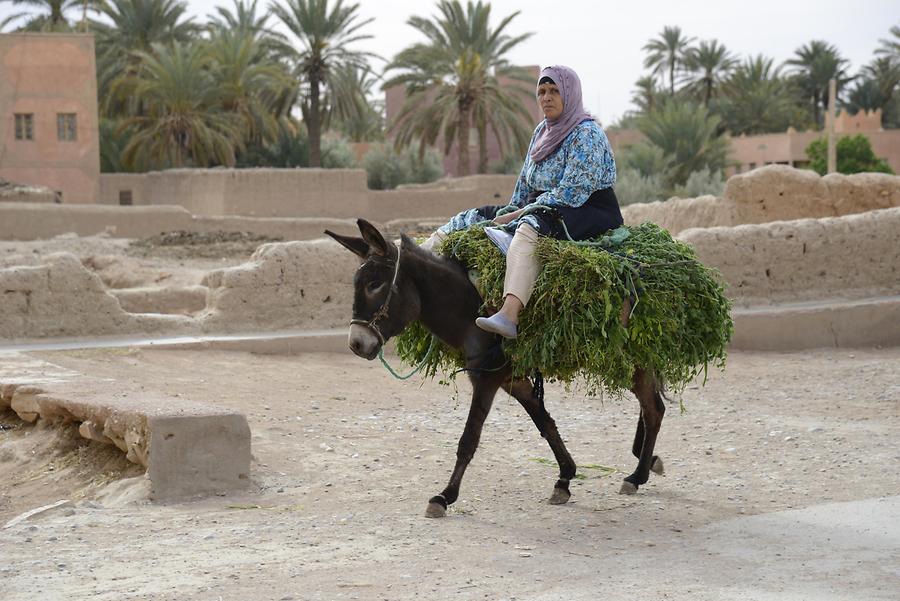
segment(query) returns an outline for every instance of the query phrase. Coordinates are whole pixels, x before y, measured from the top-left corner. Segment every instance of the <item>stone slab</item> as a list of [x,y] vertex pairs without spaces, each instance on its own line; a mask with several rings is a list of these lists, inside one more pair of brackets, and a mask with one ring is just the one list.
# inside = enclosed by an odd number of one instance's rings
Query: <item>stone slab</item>
[[0,409],[9,407],[26,421],[46,420],[51,423],[75,424],[84,438],[100,442],[108,441],[122,450],[130,461],[146,467],[150,483],[150,498],[154,500],[171,500],[238,489],[249,485],[251,451],[249,426],[244,415],[231,410],[141,388],[121,381],[92,378],[18,352],[0,353]]
[[844,348],[900,345],[900,295],[850,301],[835,301],[824,303],[798,303],[732,310],[735,327],[731,348],[740,350],[783,351],[830,347]]

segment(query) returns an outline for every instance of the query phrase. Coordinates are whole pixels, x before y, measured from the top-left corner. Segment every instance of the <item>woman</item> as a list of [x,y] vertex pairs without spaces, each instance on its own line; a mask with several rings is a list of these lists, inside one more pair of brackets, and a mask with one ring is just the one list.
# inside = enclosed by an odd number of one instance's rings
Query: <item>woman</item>
[[428,249],[451,233],[488,219],[515,232],[507,256],[503,306],[492,317],[476,319],[478,327],[508,338],[516,338],[519,312],[528,304],[540,267],[533,251],[539,235],[565,239],[567,234],[574,240],[591,238],[624,224],[613,188],[616,177],[614,157],[605,133],[583,106],[580,80],[574,71],[565,66],[550,66],[541,71],[537,88],[537,100],[545,118],[535,129],[523,167],[510,202],[506,207],[488,206],[461,212],[437,231],[422,245]]

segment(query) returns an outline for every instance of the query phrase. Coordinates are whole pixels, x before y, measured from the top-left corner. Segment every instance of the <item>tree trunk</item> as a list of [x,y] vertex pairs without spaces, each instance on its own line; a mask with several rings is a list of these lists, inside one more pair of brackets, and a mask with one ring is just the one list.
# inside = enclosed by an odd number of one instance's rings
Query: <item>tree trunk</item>
[[819,121],[820,111],[820,97],[818,89],[815,89],[813,96],[814,122],[817,129],[820,125]]
[[479,159],[478,164],[477,173],[483,174],[487,173],[488,169],[487,133],[486,124],[481,123],[478,127]]
[[466,176],[470,174],[469,147],[470,111],[472,110],[468,107],[460,107],[459,120],[457,135],[458,151],[458,171],[457,176]]
[[312,73],[310,79],[310,104],[309,119],[307,124],[310,148],[310,167],[321,167],[321,126],[320,103],[320,86],[319,78],[317,73]]
[[674,74],[675,68],[675,64],[674,59],[670,64],[670,88],[671,96],[674,97],[675,93]]

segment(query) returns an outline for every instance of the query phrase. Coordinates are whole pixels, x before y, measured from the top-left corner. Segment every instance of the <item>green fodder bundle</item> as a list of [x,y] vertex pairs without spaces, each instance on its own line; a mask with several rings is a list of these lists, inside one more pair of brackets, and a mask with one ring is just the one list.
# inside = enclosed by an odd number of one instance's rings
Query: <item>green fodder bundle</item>
[[[715,272],[701,264],[690,247],[673,239],[667,231],[649,222],[639,226],[619,228],[588,247],[541,236],[536,249],[542,267],[529,306],[520,314],[519,337],[502,343],[517,375],[526,375],[536,368],[548,379],[570,383],[581,379],[590,395],[602,390],[616,395],[631,388],[634,369],[641,366],[677,392],[702,371],[704,375],[710,364],[724,368],[727,346],[733,331],[729,301]],[[478,227],[451,234],[443,250],[479,273],[479,284],[486,307],[499,307],[502,303],[505,257]],[[426,374],[433,376],[438,371],[451,372],[465,366],[462,354],[437,341],[430,356],[431,336],[420,324],[414,323],[399,337],[397,346],[401,359],[414,365],[426,359]],[[623,305],[627,299],[632,304],[627,326],[622,323]]]

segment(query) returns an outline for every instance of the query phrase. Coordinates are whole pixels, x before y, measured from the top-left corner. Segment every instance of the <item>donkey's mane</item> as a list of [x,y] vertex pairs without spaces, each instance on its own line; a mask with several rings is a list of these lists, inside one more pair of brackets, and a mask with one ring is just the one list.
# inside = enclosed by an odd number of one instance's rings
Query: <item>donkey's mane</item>
[[401,248],[404,253],[410,253],[423,263],[426,268],[432,274],[442,279],[447,278],[457,280],[461,283],[469,283],[466,269],[460,262],[455,259],[438,255],[427,250],[421,248],[411,239],[405,235],[402,237]]

